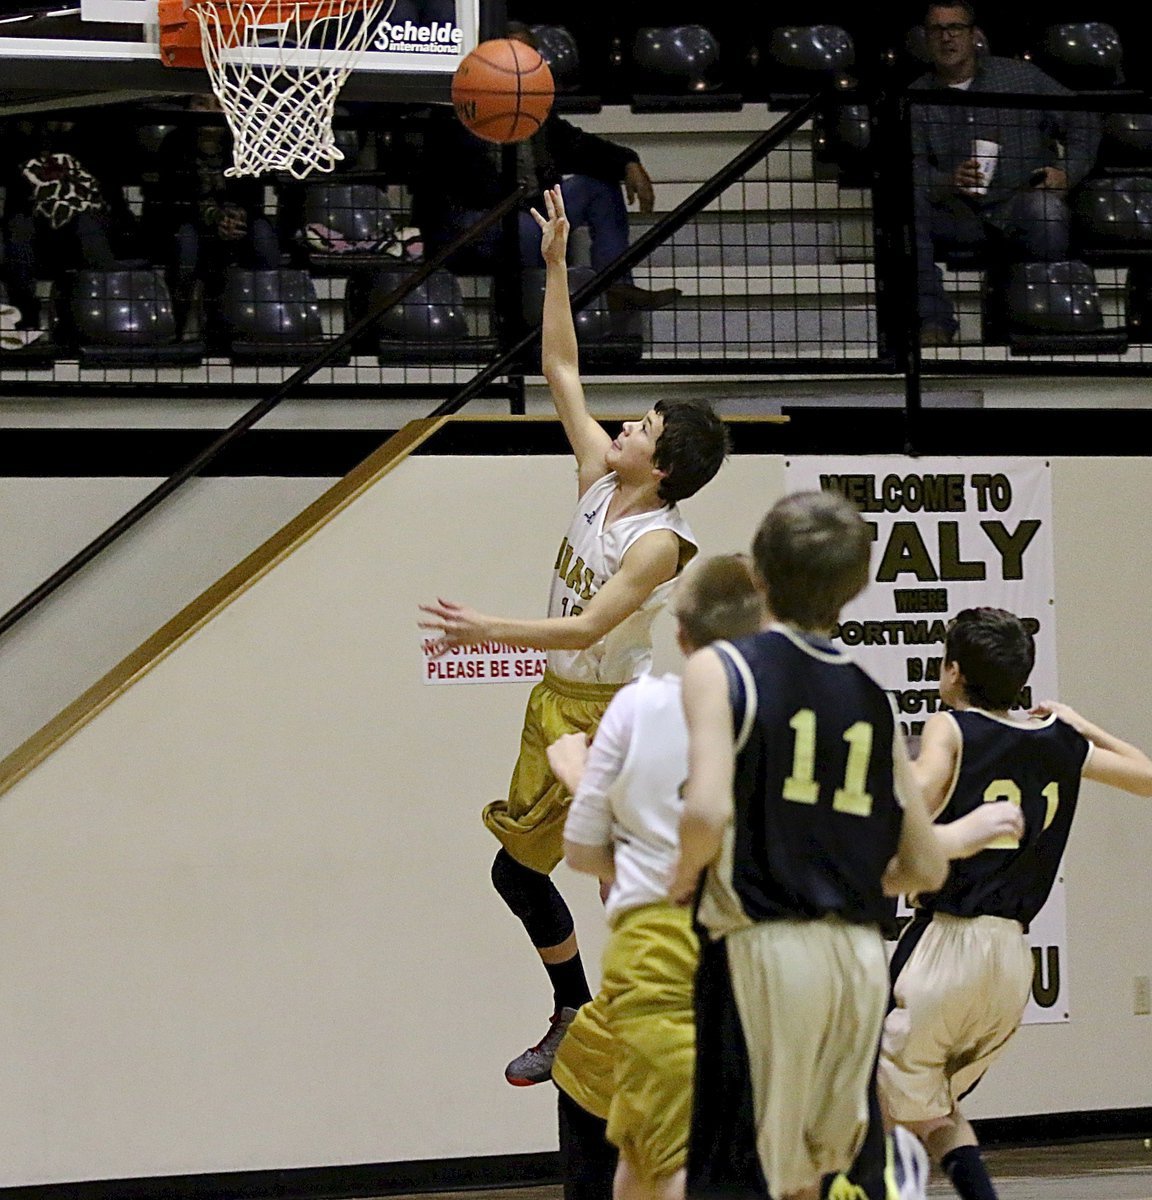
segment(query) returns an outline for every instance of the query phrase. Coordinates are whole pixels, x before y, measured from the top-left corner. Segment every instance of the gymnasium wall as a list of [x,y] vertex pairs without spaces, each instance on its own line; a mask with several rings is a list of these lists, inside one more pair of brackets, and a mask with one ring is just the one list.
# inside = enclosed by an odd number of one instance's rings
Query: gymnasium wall
[[[552,1089],[509,1089],[502,1064],[544,1031],[549,994],[523,934],[491,890],[486,872],[496,845],[478,821],[480,805],[502,792],[514,759],[527,684],[430,687],[422,684],[417,604],[438,594],[517,616],[541,612],[550,568],[576,492],[570,460],[562,456],[439,457],[433,433],[421,454],[379,460],[198,605],[110,683],[85,724],[78,709],[40,741],[59,745],[0,797],[0,1042],[6,1053],[0,1080],[1,1185],[510,1154],[555,1148]],[[1152,1068],[1152,1018],[1132,1016],[1132,976],[1152,972],[1141,894],[1152,849],[1152,807],[1088,786],[1067,866],[1072,1022],[1027,1028],[972,1102],[974,1116],[1003,1116],[1145,1105]],[[1152,620],[1146,596],[1152,553],[1137,531],[1152,492],[1152,460],[1062,459],[1053,468],[1060,681],[1064,698],[1131,740],[1152,747],[1152,717],[1142,695]],[[685,510],[708,551],[742,549],[784,480],[782,457],[741,453]],[[593,883],[561,873],[593,969],[603,937]],[[37,756],[35,744],[0,768],[10,779]],[[675,663],[666,618],[658,639],[661,666]]]
[[[0,642],[0,758],[4,757],[96,681],[167,620],[320,494],[334,480],[314,478],[199,478],[134,529],[31,616],[18,623]],[[130,477],[0,477],[0,612],[18,603],[160,483],[162,478]]]

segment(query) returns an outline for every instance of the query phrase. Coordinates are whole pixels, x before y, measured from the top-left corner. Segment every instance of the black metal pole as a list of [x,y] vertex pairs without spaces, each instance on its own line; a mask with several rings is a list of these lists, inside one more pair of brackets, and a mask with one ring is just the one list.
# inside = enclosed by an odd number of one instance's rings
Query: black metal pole
[[299,385],[307,380],[380,318],[382,314],[401,301],[467,243],[499,221],[520,202],[523,193],[522,189],[512,193],[419,268],[369,312],[328,345],[312,360],[298,369],[271,395],[257,403],[184,466],[147,495],[114,523],[64,564],[46,580],[0,617],[0,637],[63,585],[88,563],[147,515],[273,409]]

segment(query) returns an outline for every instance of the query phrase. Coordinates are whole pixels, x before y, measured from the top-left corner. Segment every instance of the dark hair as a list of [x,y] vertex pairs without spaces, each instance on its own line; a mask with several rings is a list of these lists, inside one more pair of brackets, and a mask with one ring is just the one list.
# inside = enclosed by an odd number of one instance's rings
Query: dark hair
[[539,50],[539,40],[529,25],[519,21],[507,21],[505,28],[505,36],[510,39],[518,40],[535,49]]
[[974,6],[966,0],[956,0],[952,2],[948,0],[929,0],[924,9],[923,24],[927,25],[929,16],[933,10],[941,8],[959,8],[965,12],[968,23],[974,25],[976,21],[976,16]]
[[965,695],[972,705],[995,711],[1008,709],[1018,702],[1035,660],[1034,639],[1017,616],[1002,609],[981,607],[962,610],[948,625],[945,643],[945,661],[956,663],[962,675]]
[[660,499],[669,504],[693,495],[716,475],[728,454],[729,444],[726,427],[708,404],[699,401],[661,400],[654,405],[654,411],[663,416],[663,428],[654,448],[653,466],[666,473],[657,490]]
[[701,648],[720,638],[728,639],[754,634],[764,623],[763,600],[752,571],[750,560],[745,555],[732,554],[711,557],[691,563],[678,584],[672,607],[684,634],[694,647]]
[[796,492],[779,500],[763,519],[753,541],[753,558],[766,588],[769,607],[773,616],[810,630],[829,629],[836,624],[841,608],[869,583],[872,532],[854,505],[837,492]]

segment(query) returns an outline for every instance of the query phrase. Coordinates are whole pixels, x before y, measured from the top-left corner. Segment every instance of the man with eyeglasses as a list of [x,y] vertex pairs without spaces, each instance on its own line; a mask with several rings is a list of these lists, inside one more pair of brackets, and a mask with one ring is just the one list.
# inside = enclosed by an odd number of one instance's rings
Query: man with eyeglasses
[[[1093,165],[1099,138],[1099,122],[1094,114],[1050,109],[914,104],[912,120],[920,333],[922,346],[943,346],[954,342],[959,322],[934,258],[943,250],[987,246],[997,261],[1059,261],[1067,257],[1069,222],[1067,191],[1081,181]],[[1069,91],[1029,62],[980,54],[974,9],[963,0],[958,3],[930,3],[924,19],[927,47],[934,69],[909,85],[917,91],[951,89],[979,93],[1053,96],[1070,95]],[[995,144],[995,160],[977,161],[976,141]]]

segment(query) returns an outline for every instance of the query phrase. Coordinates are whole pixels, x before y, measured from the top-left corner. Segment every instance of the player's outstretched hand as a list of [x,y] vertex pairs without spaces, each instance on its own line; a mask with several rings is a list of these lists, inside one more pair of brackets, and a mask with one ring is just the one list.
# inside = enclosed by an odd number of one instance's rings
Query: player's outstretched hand
[[541,254],[546,264],[555,265],[564,265],[566,261],[569,224],[565,211],[561,187],[558,185],[545,191],[544,197],[547,219],[534,208],[530,212],[542,230]]
[[419,605],[420,610],[433,619],[418,622],[421,629],[436,630],[442,634],[433,647],[432,656],[439,657],[453,647],[469,645],[489,639],[489,618],[466,606],[440,598],[433,605]]
[[1082,734],[1086,736],[1087,723],[1079,713],[1068,705],[1054,700],[1042,700],[1030,711],[1030,715],[1042,718],[1050,715],[1054,715],[1068,724]]
[[586,733],[573,732],[562,736],[548,746],[546,751],[549,764],[554,775],[573,796],[578,788],[584,772],[588,756],[589,742]]

